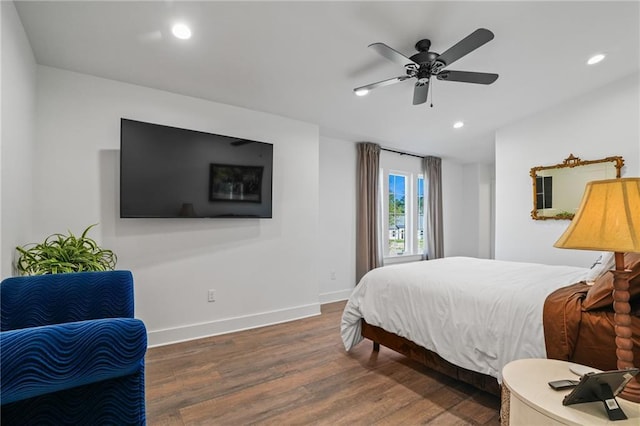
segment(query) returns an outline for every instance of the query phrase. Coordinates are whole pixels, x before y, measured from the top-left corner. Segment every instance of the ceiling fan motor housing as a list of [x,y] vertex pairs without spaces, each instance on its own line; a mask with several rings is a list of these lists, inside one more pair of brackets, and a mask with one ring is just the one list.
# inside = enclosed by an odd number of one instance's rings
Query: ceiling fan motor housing
[[428,65],[434,61],[434,60],[440,55],[434,52],[420,52],[410,57],[411,60],[421,66]]

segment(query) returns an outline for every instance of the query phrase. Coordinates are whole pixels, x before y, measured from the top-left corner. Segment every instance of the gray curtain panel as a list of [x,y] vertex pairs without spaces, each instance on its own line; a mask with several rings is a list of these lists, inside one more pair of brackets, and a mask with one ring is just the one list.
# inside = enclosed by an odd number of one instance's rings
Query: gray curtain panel
[[357,148],[357,178],[356,237],[356,285],[369,270],[382,266],[382,256],[379,229],[379,168],[380,146],[373,143],[358,143]]
[[424,226],[425,250],[423,254],[424,259],[435,259],[444,257],[443,236],[442,190],[441,158],[432,156],[427,156],[423,158],[423,167],[425,191],[425,203]]

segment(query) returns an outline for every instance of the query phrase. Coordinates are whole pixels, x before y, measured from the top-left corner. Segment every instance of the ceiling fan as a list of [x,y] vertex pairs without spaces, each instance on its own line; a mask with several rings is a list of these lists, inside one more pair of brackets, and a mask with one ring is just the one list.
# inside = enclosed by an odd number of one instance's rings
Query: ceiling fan
[[363,96],[373,89],[401,82],[416,77],[413,99],[413,104],[418,105],[426,102],[429,89],[429,82],[433,75],[439,80],[481,84],[491,84],[498,78],[498,74],[465,71],[443,70],[447,66],[485,44],[494,38],[494,33],[481,27],[441,54],[429,51],[431,40],[424,39],[417,42],[415,47],[418,52],[409,58],[383,43],[374,43],[368,46],[387,59],[404,67],[407,74],[359,87],[354,89],[356,95]]

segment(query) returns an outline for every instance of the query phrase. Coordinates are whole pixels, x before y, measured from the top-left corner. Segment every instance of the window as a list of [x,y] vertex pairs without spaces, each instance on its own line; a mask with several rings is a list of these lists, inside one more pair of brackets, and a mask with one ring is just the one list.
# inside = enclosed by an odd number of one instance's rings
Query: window
[[422,254],[424,247],[424,178],[416,173],[393,170],[383,170],[382,176],[384,180],[382,202],[386,205],[383,205],[383,222],[385,226],[384,240],[385,257],[392,257]]
[[388,253],[392,255],[401,255],[405,253],[406,249],[405,226],[406,220],[405,205],[406,183],[406,176],[389,173],[388,200],[388,227],[389,231],[388,240]]

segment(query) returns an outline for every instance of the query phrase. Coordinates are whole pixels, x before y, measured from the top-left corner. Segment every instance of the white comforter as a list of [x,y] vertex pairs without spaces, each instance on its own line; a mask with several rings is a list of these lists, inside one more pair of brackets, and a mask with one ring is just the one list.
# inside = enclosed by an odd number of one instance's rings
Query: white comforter
[[341,334],[345,347],[348,351],[362,340],[360,319],[364,318],[366,322],[406,338],[434,352],[455,365],[495,377],[501,382],[501,372],[504,365],[513,360],[524,358],[546,358],[542,319],[543,305],[547,295],[557,289],[583,280],[589,272],[588,268],[502,261],[460,257],[441,259],[388,266],[375,269],[366,274],[352,293],[342,315]]

